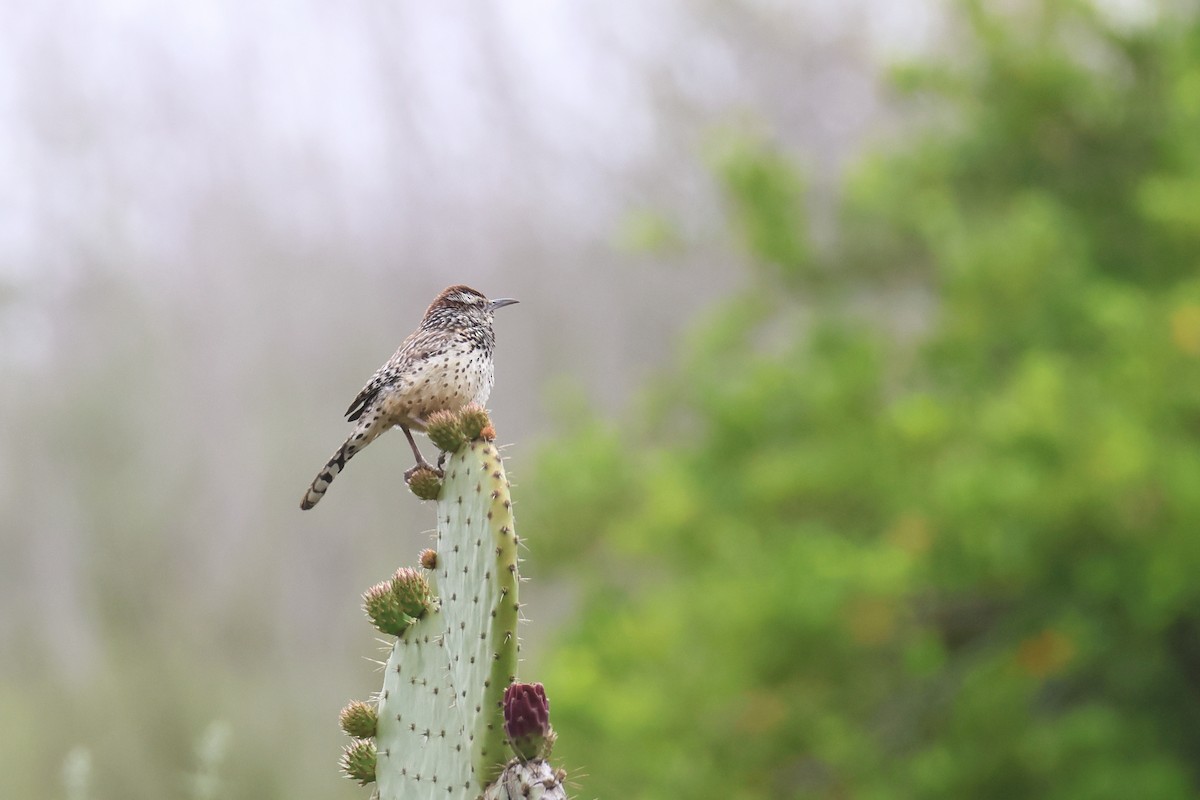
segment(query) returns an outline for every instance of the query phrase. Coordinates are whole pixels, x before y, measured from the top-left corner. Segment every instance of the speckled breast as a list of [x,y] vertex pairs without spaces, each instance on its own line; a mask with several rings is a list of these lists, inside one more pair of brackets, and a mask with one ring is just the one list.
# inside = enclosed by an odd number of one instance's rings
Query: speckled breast
[[442,353],[431,354],[422,360],[405,376],[402,390],[385,401],[385,413],[399,424],[405,424],[419,429],[423,427],[420,421],[435,411],[444,410],[456,411],[472,401],[483,405],[489,397],[494,378],[494,368],[491,353],[469,342],[456,340]]

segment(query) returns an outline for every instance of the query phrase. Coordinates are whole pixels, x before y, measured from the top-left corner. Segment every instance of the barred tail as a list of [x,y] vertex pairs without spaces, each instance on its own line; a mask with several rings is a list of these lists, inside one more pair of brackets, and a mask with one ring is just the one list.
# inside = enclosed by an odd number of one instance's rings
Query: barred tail
[[383,428],[377,425],[377,418],[364,421],[343,444],[317,475],[306,492],[300,504],[301,510],[308,510],[314,507],[321,499],[334,479],[342,470],[347,462],[382,432]]

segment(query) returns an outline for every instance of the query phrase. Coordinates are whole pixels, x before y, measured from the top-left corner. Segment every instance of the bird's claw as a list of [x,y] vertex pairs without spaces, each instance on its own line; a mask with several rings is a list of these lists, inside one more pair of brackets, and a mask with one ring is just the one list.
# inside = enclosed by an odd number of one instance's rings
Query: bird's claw
[[444,473],[440,466],[436,467],[423,460],[422,460],[404,473],[405,482],[409,483],[417,472],[423,469],[427,469],[435,473],[439,479],[444,477]]

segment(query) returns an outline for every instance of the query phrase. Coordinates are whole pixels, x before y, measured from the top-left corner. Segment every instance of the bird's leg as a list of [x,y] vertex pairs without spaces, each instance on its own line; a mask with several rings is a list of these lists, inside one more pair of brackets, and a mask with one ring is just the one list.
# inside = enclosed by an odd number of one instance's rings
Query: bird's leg
[[425,460],[418,447],[408,427],[401,424],[401,429],[404,433],[411,447],[417,461],[416,465],[405,472],[404,477],[406,482],[410,481],[413,475],[420,469],[425,468],[432,470],[441,478],[444,474],[441,469],[430,464]]
[[437,463],[437,467],[438,471],[442,471],[446,458],[448,454],[444,451],[440,451]]

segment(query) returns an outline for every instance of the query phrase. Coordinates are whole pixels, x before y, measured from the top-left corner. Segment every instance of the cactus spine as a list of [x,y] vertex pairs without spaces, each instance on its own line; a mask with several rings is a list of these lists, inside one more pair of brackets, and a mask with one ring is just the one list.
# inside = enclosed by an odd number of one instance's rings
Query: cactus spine
[[[430,439],[450,453],[441,481],[431,470],[412,476],[413,492],[437,501],[436,547],[419,555],[423,571],[401,568],[392,580],[371,588],[364,597],[365,609],[381,631],[398,636],[386,664],[373,738],[374,776],[380,800],[481,798],[512,761],[505,734],[504,694],[516,675],[518,603],[517,544],[508,483],[487,414],[477,407],[430,419]],[[350,725],[364,716],[357,703],[343,711],[343,725],[352,736],[370,729],[369,724]],[[364,758],[359,758],[354,779],[362,781]],[[354,752],[366,757],[366,747]]]

